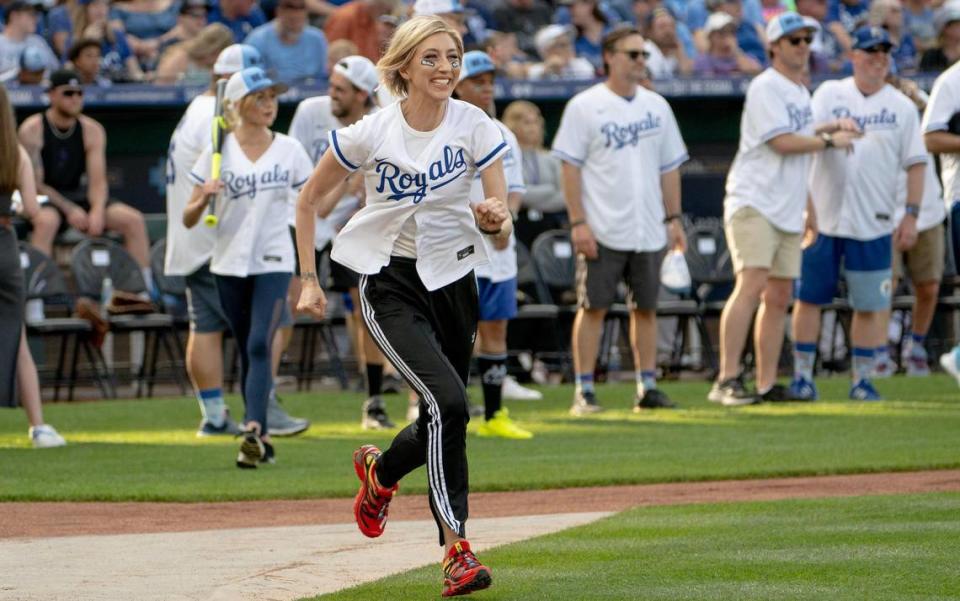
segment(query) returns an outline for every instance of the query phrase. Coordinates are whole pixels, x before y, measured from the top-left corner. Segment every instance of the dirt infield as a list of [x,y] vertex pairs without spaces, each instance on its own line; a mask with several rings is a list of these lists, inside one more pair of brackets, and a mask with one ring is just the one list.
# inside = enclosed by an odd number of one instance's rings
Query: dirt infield
[[[948,491],[960,491],[960,470],[931,471],[749,480],[662,484],[498,493],[474,493],[471,497],[471,518],[490,518],[542,514],[620,511],[634,506],[746,501]],[[0,506],[0,538],[21,538],[170,532],[352,523],[352,499],[321,499],[316,500],[210,503],[5,503]],[[391,520],[429,520],[426,497],[400,494],[391,507]]]

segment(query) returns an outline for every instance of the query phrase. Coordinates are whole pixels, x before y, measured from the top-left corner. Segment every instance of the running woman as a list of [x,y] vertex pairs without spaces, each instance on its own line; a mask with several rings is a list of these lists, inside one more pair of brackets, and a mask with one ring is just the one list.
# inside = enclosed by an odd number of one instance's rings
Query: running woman
[[[360,300],[364,319],[376,343],[420,397],[420,417],[397,435],[384,453],[372,445],[363,445],[354,454],[354,466],[361,483],[354,507],[359,529],[370,538],[383,534],[388,507],[402,477],[426,463],[430,504],[445,550],[443,596],[457,596],[490,586],[492,572],[474,556],[466,539],[468,480],[466,451],[467,397],[465,388],[478,317],[478,301],[474,268],[488,261],[483,235],[501,244],[512,234],[512,223],[504,201],[507,193],[502,158],[508,148],[498,128],[481,109],[450,98],[459,76],[464,47],[458,33],[437,17],[415,17],[398,28],[378,66],[382,82],[400,100],[348,127],[330,133],[331,147],[326,151],[298,200],[296,231],[303,289],[298,309],[322,317],[327,300],[316,278],[314,256],[315,215],[327,216],[337,202],[328,193],[351,173],[361,171],[365,181],[366,205],[343,228],[335,241],[331,258],[360,273]],[[486,199],[471,205],[468,193],[479,171]]]
[[286,88],[271,81],[260,67],[251,67],[234,74],[228,81],[225,93],[225,113],[230,131],[224,138],[220,179],[209,178],[213,149],[208,146],[191,170],[191,176],[197,184],[183,214],[183,224],[191,229],[208,209],[208,197],[219,195],[216,211],[219,219],[210,267],[213,274],[220,302],[241,352],[241,377],[246,416],[245,434],[236,463],[240,468],[256,468],[259,462],[273,462],[274,451],[270,440],[267,413],[268,398],[273,384],[271,369],[271,345],[282,314],[287,289],[294,265],[294,253],[288,230],[288,216],[291,203],[309,175],[312,167],[306,152],[297,140],[270,130],[278,111],[277,93]]

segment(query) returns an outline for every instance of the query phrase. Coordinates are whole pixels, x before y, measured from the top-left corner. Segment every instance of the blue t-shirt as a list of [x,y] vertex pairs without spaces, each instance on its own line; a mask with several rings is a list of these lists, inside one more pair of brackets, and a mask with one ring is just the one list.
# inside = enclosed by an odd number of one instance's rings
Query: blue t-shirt
[[839,21],[843,26],[845,30],[852,33],[856,29],[866,20],[869,7],[869,2],[863,0],[859,0],[858,4],[850,5],[845,3],[841,0],[829,0],[828,11],[826,21],[828,23]]
[[899,45],[894,48],[891,55],[893,63],[899,72],[909,72],[917,68],[919,60],[917,49],[914,41],[911,35],[904,33],[901,37]]
[[233,33],[235,42],[240,43],[256,28],[268,22],[262,10],[259,6],[254,6],[249,14],[238,18],[234,20],[228,20],[222,16],[220,9],[219,3],[215,3],[210,8],[208,14],[208,24],[217,23],[221,23],[228,27]]
[[736,33],[738,45],[744,53],[754,58],[763,66],[767,64],[767,58],[763,43],[759,35],[755,26],[743,19],[738,27]]
[[115,5],[110,9],[110,19],[122,21],[124,28],[127,33],[141,39],[151,39],[161,36],[176,26],[177,18],[181,4],[180,0],[174,0],[166,10],[159,12],[134,12],[123,10],[121,6]]
[[312,26],[306,26],[296,44],[288,45],[281,42],[277,33],[275,22],[271,21],[254,29],[243,42],[258,49],[263,59],[265,68],[275,74],[277,80],[287,83],[307,78],[319,78],[326,77],[327,50],[328,46],[327,39],[322,31]]

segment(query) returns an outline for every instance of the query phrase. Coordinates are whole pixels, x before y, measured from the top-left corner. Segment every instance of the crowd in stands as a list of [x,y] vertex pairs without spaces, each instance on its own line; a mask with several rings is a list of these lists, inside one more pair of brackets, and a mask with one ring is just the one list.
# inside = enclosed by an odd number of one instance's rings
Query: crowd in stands
[[[633,24],[645,33],[649,72],[655,80],[686,76],[720,77],[757,74],[770,63],[764,29],[768,20],[788,9],[817,20],[823,26],[814,40],[810,71],[813,76],[846,75],[850,73],[851,32],[865,24],[883,27],[895,43],[894,68],[899,75],[941,71],[960,58],[960,0],[436,0],[438,12],[455,14],[468,47],[485,50],[495,61],[500,77],[537,80],[590,79],[602,74],[601,37],[619,24]],[[196,85],[207,83],[216,55],[230,43],[243,42],[258,48],[274,78],[286,82],[325,80],[329,72],[327,55],[339,44],[339,55],[354,50],[375,62],[396,26],[411,15],[412,0],[60,0],[15,0],[0,3],[0,80],[7,85],[35,85],[61,66],[74,68],[85,85],[107,86],[126,82]]]

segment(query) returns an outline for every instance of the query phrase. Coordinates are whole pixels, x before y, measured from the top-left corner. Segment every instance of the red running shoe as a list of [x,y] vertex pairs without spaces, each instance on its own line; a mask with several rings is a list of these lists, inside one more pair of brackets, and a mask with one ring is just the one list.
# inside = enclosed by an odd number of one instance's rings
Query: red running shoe
[[442,596],[447,597],[466,595],[489,587],[492,583],[492,577],[490,569],[482,564],[471,551],[468,541],[462,540],[453,545],[442,565],[444,574],[444,584]]
[[356,521],[362,534],[371,538],[379,537],[383,533],[387,517],[389,504],[398,488],[398,484],[388,489],[376,484],[374,474],[375,467],[381,455],[381,451],[375,445],[364,445],[354,452],[354,467],[361,484],[360,488],[354,502],[354,512]]

